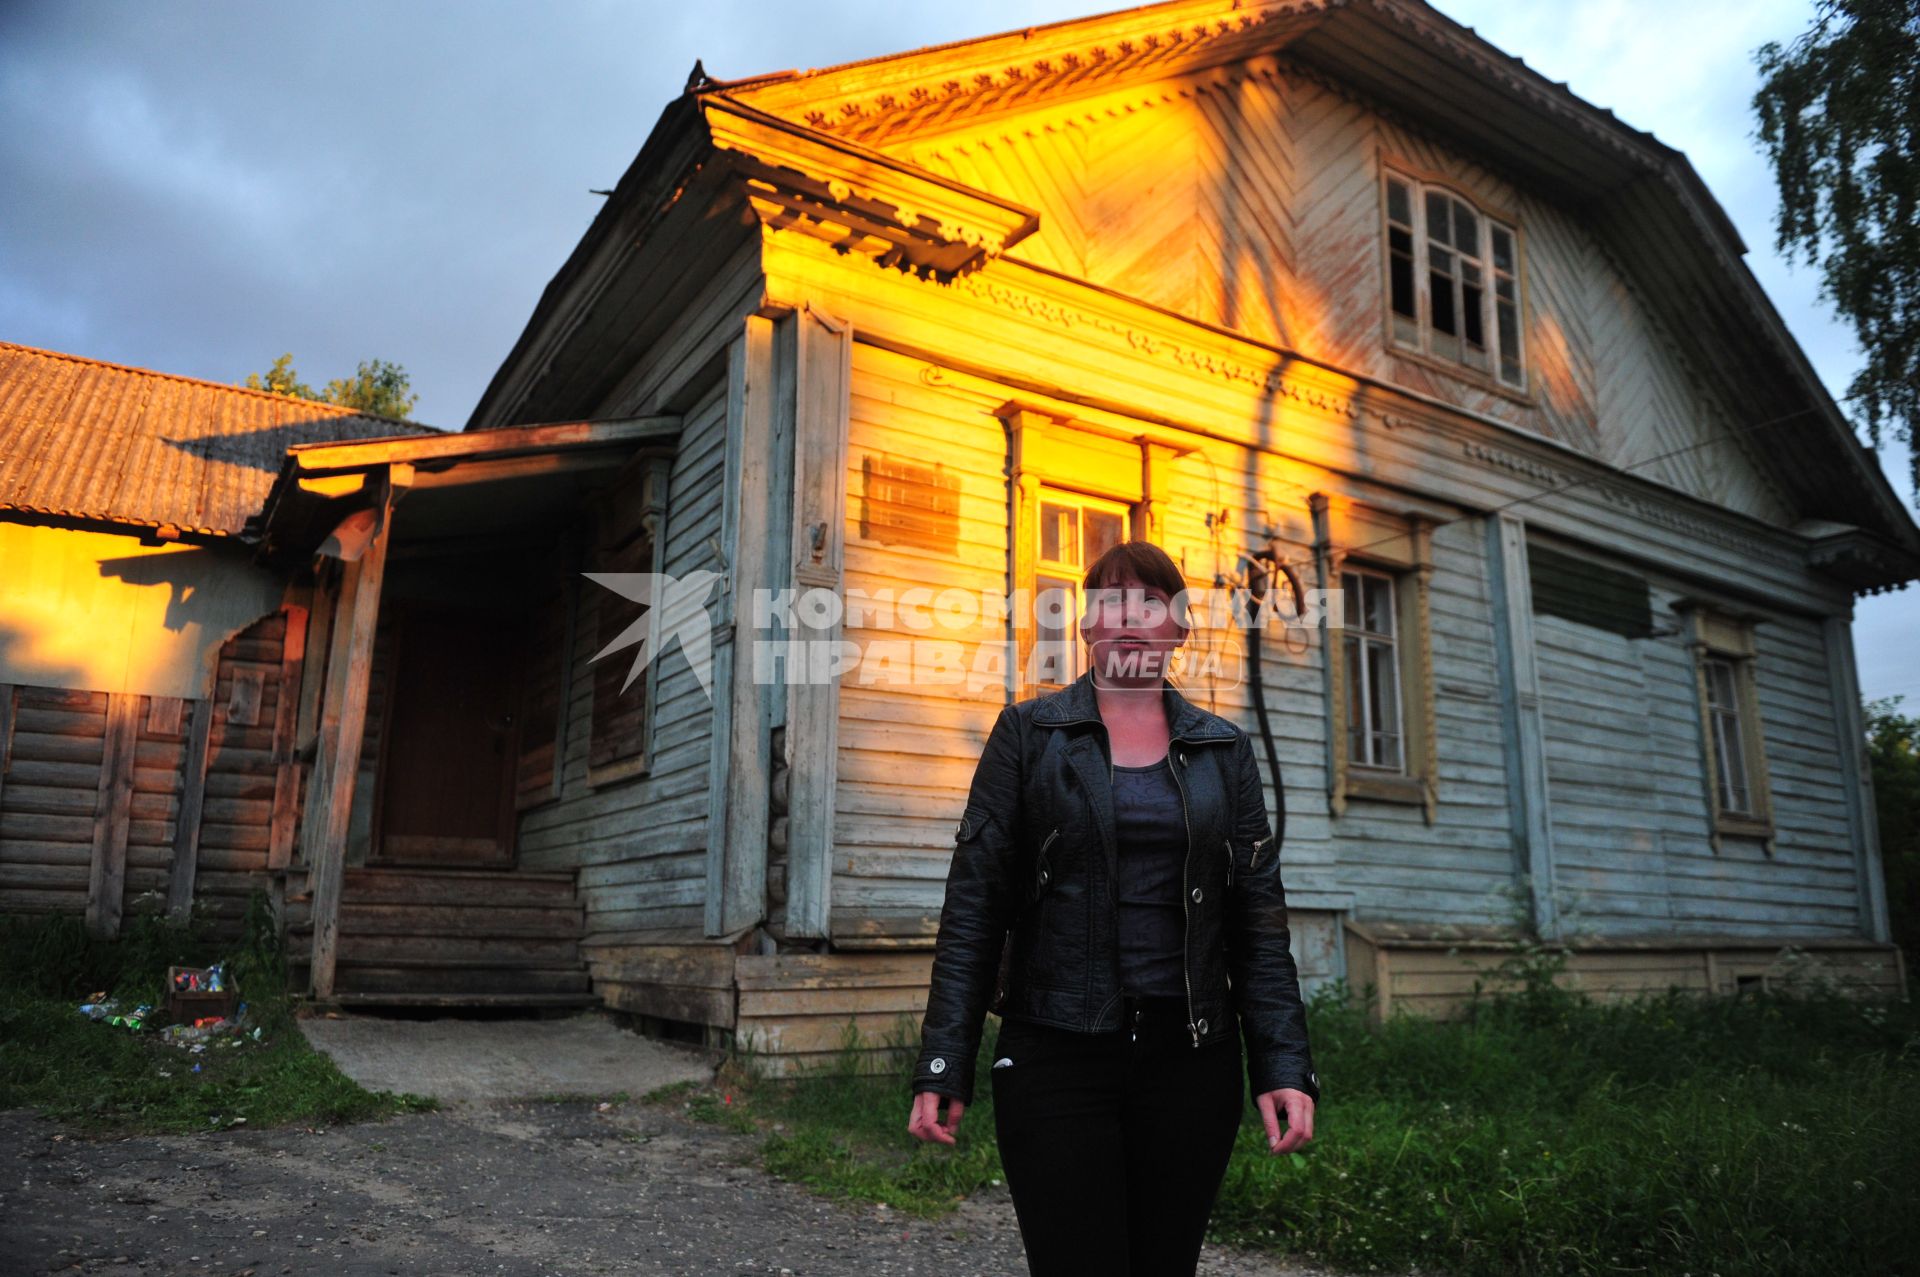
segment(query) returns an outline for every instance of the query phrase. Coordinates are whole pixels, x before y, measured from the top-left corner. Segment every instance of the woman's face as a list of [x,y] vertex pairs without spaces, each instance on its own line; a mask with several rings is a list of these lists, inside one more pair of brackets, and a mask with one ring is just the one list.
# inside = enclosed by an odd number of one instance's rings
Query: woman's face
[[1104,588],[1087,591],[1085,613],[1080,620],[1080,634],[1087,646],[1093,672],[1102,681],[1141,679],[1156,681],[1165,676],[1171,655],[1185,640],[1186,630],[1174,613],[1173,602],[1162,589],[1144,584],[1130,573],[1111,579]]

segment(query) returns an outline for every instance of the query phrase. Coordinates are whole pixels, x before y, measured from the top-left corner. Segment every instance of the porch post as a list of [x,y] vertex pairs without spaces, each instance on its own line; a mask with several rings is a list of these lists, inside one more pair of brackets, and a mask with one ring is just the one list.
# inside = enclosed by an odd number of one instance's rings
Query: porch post
[[328,999],[333,992],[346,839],[365,723],[368,684],[386,554],[390,541],[395,488],[390,469],[378,477],[373,508],[375,527],[358,557],[345,563],[340,599],[334,615],[314,780],[310,792],[302,846],[310,874],[312,937],[310,992],[315,999]]
[[[852,336],[849,327],[809,307],[797,314],[796,387],[789,550],[792,586],[800,591],[816,588],[842,592]],[[830,934],[831,874],[837,764],[838,676],[817,679],[810,656],[803,670],[788,669],[785,745],[788,773],[787,888],[785,935],[826,939]],[[841,621],[817,625],[796,614],[795,650],[806,652],[812,644],[829,653],[842,634]]]

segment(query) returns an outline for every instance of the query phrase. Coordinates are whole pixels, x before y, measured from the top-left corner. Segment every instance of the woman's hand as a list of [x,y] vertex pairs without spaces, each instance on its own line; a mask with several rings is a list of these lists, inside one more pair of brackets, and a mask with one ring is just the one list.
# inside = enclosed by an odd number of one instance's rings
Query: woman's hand
[[[941,1096],[931,1091],[924,1091],[915,1094],[908,1129],[910,1133],[920,1140],[951,1145],[956,1144],[955,1135],[966,1107],[962,1101]],[[939,1105],[944,1098],[948,1111],[944,1123],[939,1119]]]
[[[1295,1151],[1313,1139],[1314,1101],[1304,1092],[1291,1088],[1281,1088],[1256,1096],[1256,1107],[1262,1118],[1268,1135],[1270,1153],[1277,1155]],[[1278,1110],[1284,1112],[1287,1130],[1283,1137],[1280,1128],[1280,1118]]]

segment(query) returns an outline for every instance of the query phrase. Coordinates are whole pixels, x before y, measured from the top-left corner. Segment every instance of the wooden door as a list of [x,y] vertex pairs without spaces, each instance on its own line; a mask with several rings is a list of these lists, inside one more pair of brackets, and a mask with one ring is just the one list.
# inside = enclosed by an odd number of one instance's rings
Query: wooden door
[[377,782],[371,858],[378,863],[496,868],[513,863],[515,771],[518,753],[522,617],[499,609],[409,601],[400,617]]

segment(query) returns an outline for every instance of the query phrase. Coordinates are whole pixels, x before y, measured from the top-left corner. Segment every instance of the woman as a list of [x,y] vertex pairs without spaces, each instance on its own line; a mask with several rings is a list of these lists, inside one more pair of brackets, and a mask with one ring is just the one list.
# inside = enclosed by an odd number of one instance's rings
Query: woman
[[1310,1141],[1317,1095],[1276,853],[1250,740],[1236,725],[1192,705],[1163,679],[1169,656],[1186,641],[1183,577],[1162,549],[1136,540],[1115,546],[1089,567],[1080,633],[1090,653],[1089,671],[1063,691],[1004,708],[985,746],[957,832],[936,948],[909,1129],[919,1139],[951,1145],[972,1091],[975,1055],[990,1000],[1003,1017],[991,1071],[998,1145],[1033,1275],[1100,1273],[1150,1277],[1192,1273],[1242,1114],[1240,1040],[1271,1153],[1288,1153]]

